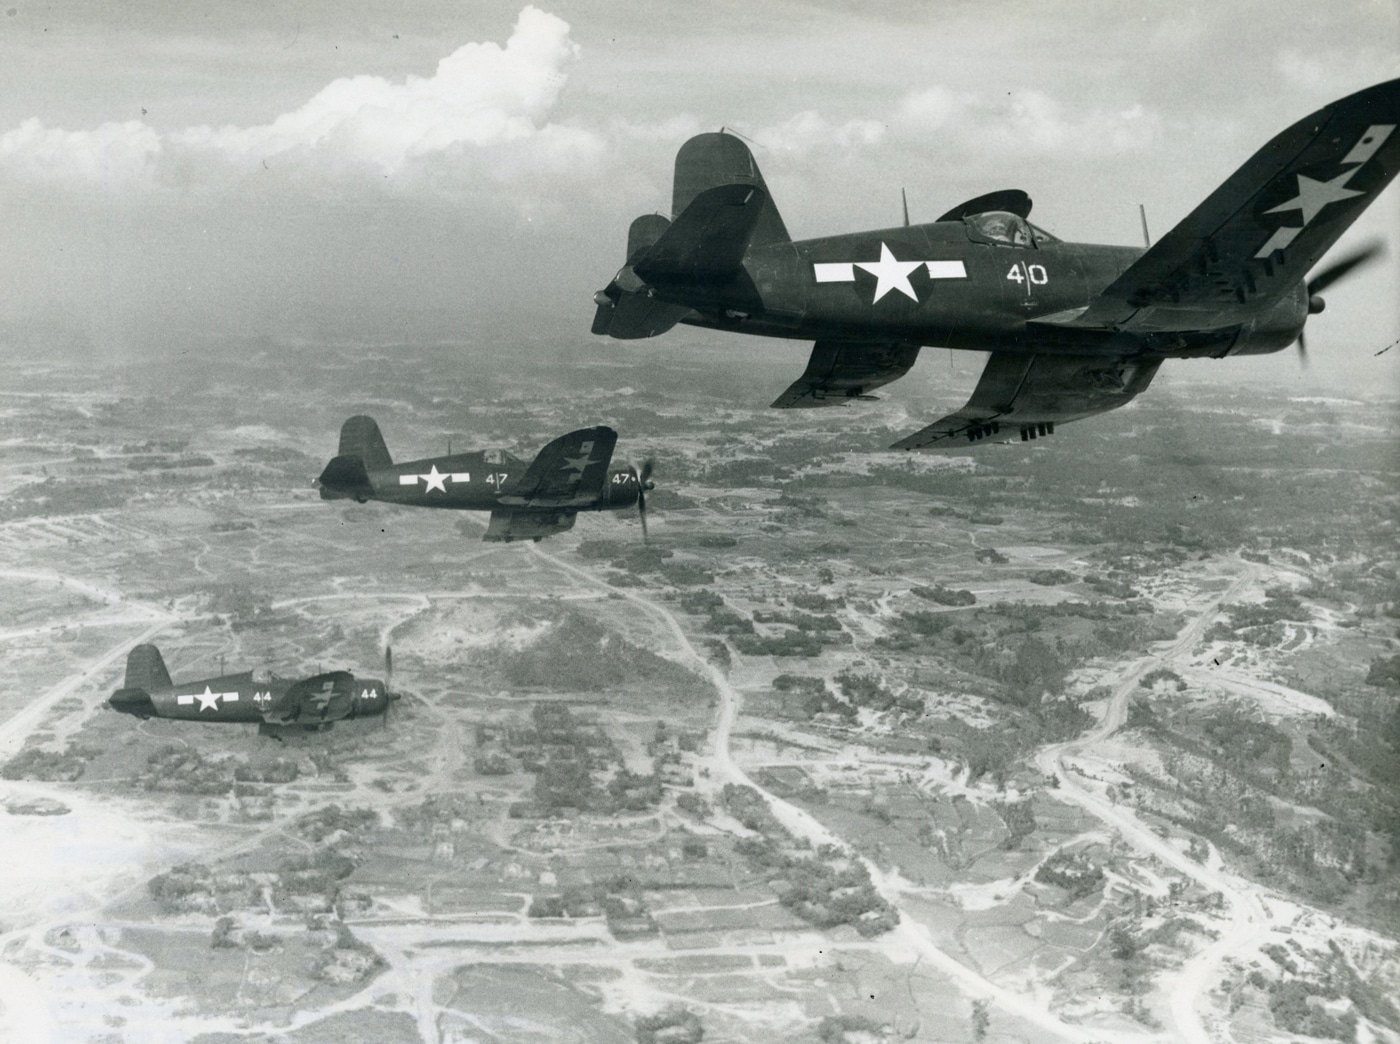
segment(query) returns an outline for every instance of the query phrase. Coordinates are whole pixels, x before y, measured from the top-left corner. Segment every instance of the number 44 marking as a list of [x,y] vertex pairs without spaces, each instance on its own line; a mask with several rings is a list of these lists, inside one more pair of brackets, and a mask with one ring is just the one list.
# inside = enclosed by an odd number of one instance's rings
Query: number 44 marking
[[1017,262],[1011,266],[1006,278],[1024,286],[1028,297],[1031,293],[1031,285],[1044,285],[1048,283],[1048,273],[1044,266],[1037,263],[1028,265],[1024,262]]

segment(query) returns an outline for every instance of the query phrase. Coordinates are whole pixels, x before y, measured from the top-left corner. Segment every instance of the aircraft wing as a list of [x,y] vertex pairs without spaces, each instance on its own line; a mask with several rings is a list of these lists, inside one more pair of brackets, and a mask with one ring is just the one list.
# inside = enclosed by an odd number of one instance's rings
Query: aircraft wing
[[345,671],[333,671],[296,682],[279,698],[262,710],[263,723],[270,725],[295,725],[307,727],[320,726],[349,716],[354,708],[353,675]]
[[1293,289],[1400,170],[1400,82],[1399,78],[1370,88],[1328,105],[1278,134],[1184,219],[1139,258],[1081,312],[1064,313],[1035,320],[1051,326],[1141,332],[1212,329],[1249,321]]
[[603,492],[617,436],[616,431],[605,425],[571,432],[554,440],[542,449],[519,479],[507,486],[499,500],[500,504],[507,507],[540,508],[574,508],[595,504]]
[[952,449],[983,440],[1002,441],[1025,440],[1053,432],[1053,424],[1076,420],[1122,406],[1147,388],[1160,365],[1161,359],[1114,359],[1101,356],[1031,355],[992,352],[969,402],[962,409],[937,421],[890,447],[896,449]]
[[577,512],[569,510],[540,510],[497,508],[491,512],[488,528],[482,540],[496,542],[508,542],[524,540],[536,540],[572,529]]
[[918,346],[891,343],[818,340],[814,345],[807,367],[802,376],[780,395],[770,406],[780,408],[807,408],[841,404],[900,378],[912,367],[918,356]]

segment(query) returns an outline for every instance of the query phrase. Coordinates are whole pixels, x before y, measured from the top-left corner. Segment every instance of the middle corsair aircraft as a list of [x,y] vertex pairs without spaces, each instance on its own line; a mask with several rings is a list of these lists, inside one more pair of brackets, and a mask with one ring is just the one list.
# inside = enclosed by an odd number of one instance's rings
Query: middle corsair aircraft
[[636,218],[629,231],[626,264],[596,298],[593,332],[626,339],[656,336],[679,323],[773,337],[816,340],[806,372],[772,404],[778,407],[811,407],[849,402],[906,374],[924,345],[992,353],[968,405],[897,443],[894,448],[917,449],[1048,435],[1059,424],[1121,406],[1146,389],[1164,359],[1273,353],[1301,341],[1305,322],[1324,308],[1321,291],[1379,252],[1370,246],[1307,276],[1330,247],[1400,170],[1400,79],[1340,99],[1278,134],[1174,228],[1148,249],[1068,243],[1027,222],[1032,200],[1019,189],[990,193],[954,207],[932,223],[882,229],[793,242],[748,148],[733,134],[700,134],[683,144],[675,160],[672,220],[656,214]]
[[361,503],[372,499],[400,505],[492,512],[484,541],[535,540],[572,528],[578,511],[615,510],[636,505],[646,535],[646,492],[654,488],[650,478],[654,462],[646,460],[641,468],[611,469],[610,464],[618,433],[603,425],[571,432],[550,442],[530,464],[503,451],[468,452],[394,464],[375,421],[366,415],[349,418],[341,429],[338,455],[330,461],[317,480],[322,499],[353,499]]

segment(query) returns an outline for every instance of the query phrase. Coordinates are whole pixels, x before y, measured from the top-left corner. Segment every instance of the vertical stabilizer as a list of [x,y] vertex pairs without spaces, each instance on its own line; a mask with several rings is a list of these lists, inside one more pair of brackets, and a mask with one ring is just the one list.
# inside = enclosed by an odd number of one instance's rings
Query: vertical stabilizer
[[644,251],[661,238],[670,225],[670,220],[659,214],[641,215],[634,220],[629,228],[626,261],[630,264]]
[[742,184],[760,188],[766,197],[749,243],[750,247],[762,247],[791,242],[791,238],[774,204],[760,171],[747,145],[735,135],[722,133],[704,133],[691,138],[680,147],[675,162],[673,193],[673,218],[683,213],[701,192],[721,185]]
[[142,644],[133,648],[128,655],[124,684],[124,688],[142,690],[148,693],[164,691],[172,689],[172,682],[160,653],[154,644]]
[[369,471],[387,469],[392,466],[392,461],[377,424],[371,417],[362,415],[349,418],[341,428],[338,457],[358,457]]

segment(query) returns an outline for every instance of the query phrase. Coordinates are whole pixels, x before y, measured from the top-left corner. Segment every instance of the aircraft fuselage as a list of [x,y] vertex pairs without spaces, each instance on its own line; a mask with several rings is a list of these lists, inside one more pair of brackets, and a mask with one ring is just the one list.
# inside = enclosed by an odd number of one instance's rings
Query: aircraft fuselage
[[716,288],[652,283],[654,299],[695,309],[680,322],[696,326],[784,338],[878,340],[955,349],[1008,352],[1123,355],[1140,353],[1168,357],[1218,356],[1274,352],[1293,344],[1307,319],[1307,295],[1302,283],[1250,322],[1201,331],[1121,334],[1103,331],[1028,326],[1029,319],[1083,308],[1144,253],[1139,248],[1069,243],[1037,237],[1023,246],[975,242],[961,219],[819,238],[750,249],[738,277]]
[[[321,499],[375,500],[407,506],[483,511],[520,506],[520,498],[513,495],[513,486],[527,470],[528,462],[503,453],[471,452],[395,463],[391,467],[368,470],[369,485],[353,489],[321,483]],[[610,469],[600,499],[581,498],[579,503],[568,507],[570,511],[614,510],[636,505],[638,493],[637,474],[629,469]]]
[[177,683],[168,688],[155,691],[130,688],[119,690],[108,700],[113,709],[145,719],[153,717],[182,720],[263,724],[271,718],[284,718],[283,724],[319,724],[324,722],[384,713],[388,700],[383,682],[377,679],[359,678],[347,671],[331,671],[300,680],[276,678],[260,679],[250,672]]

